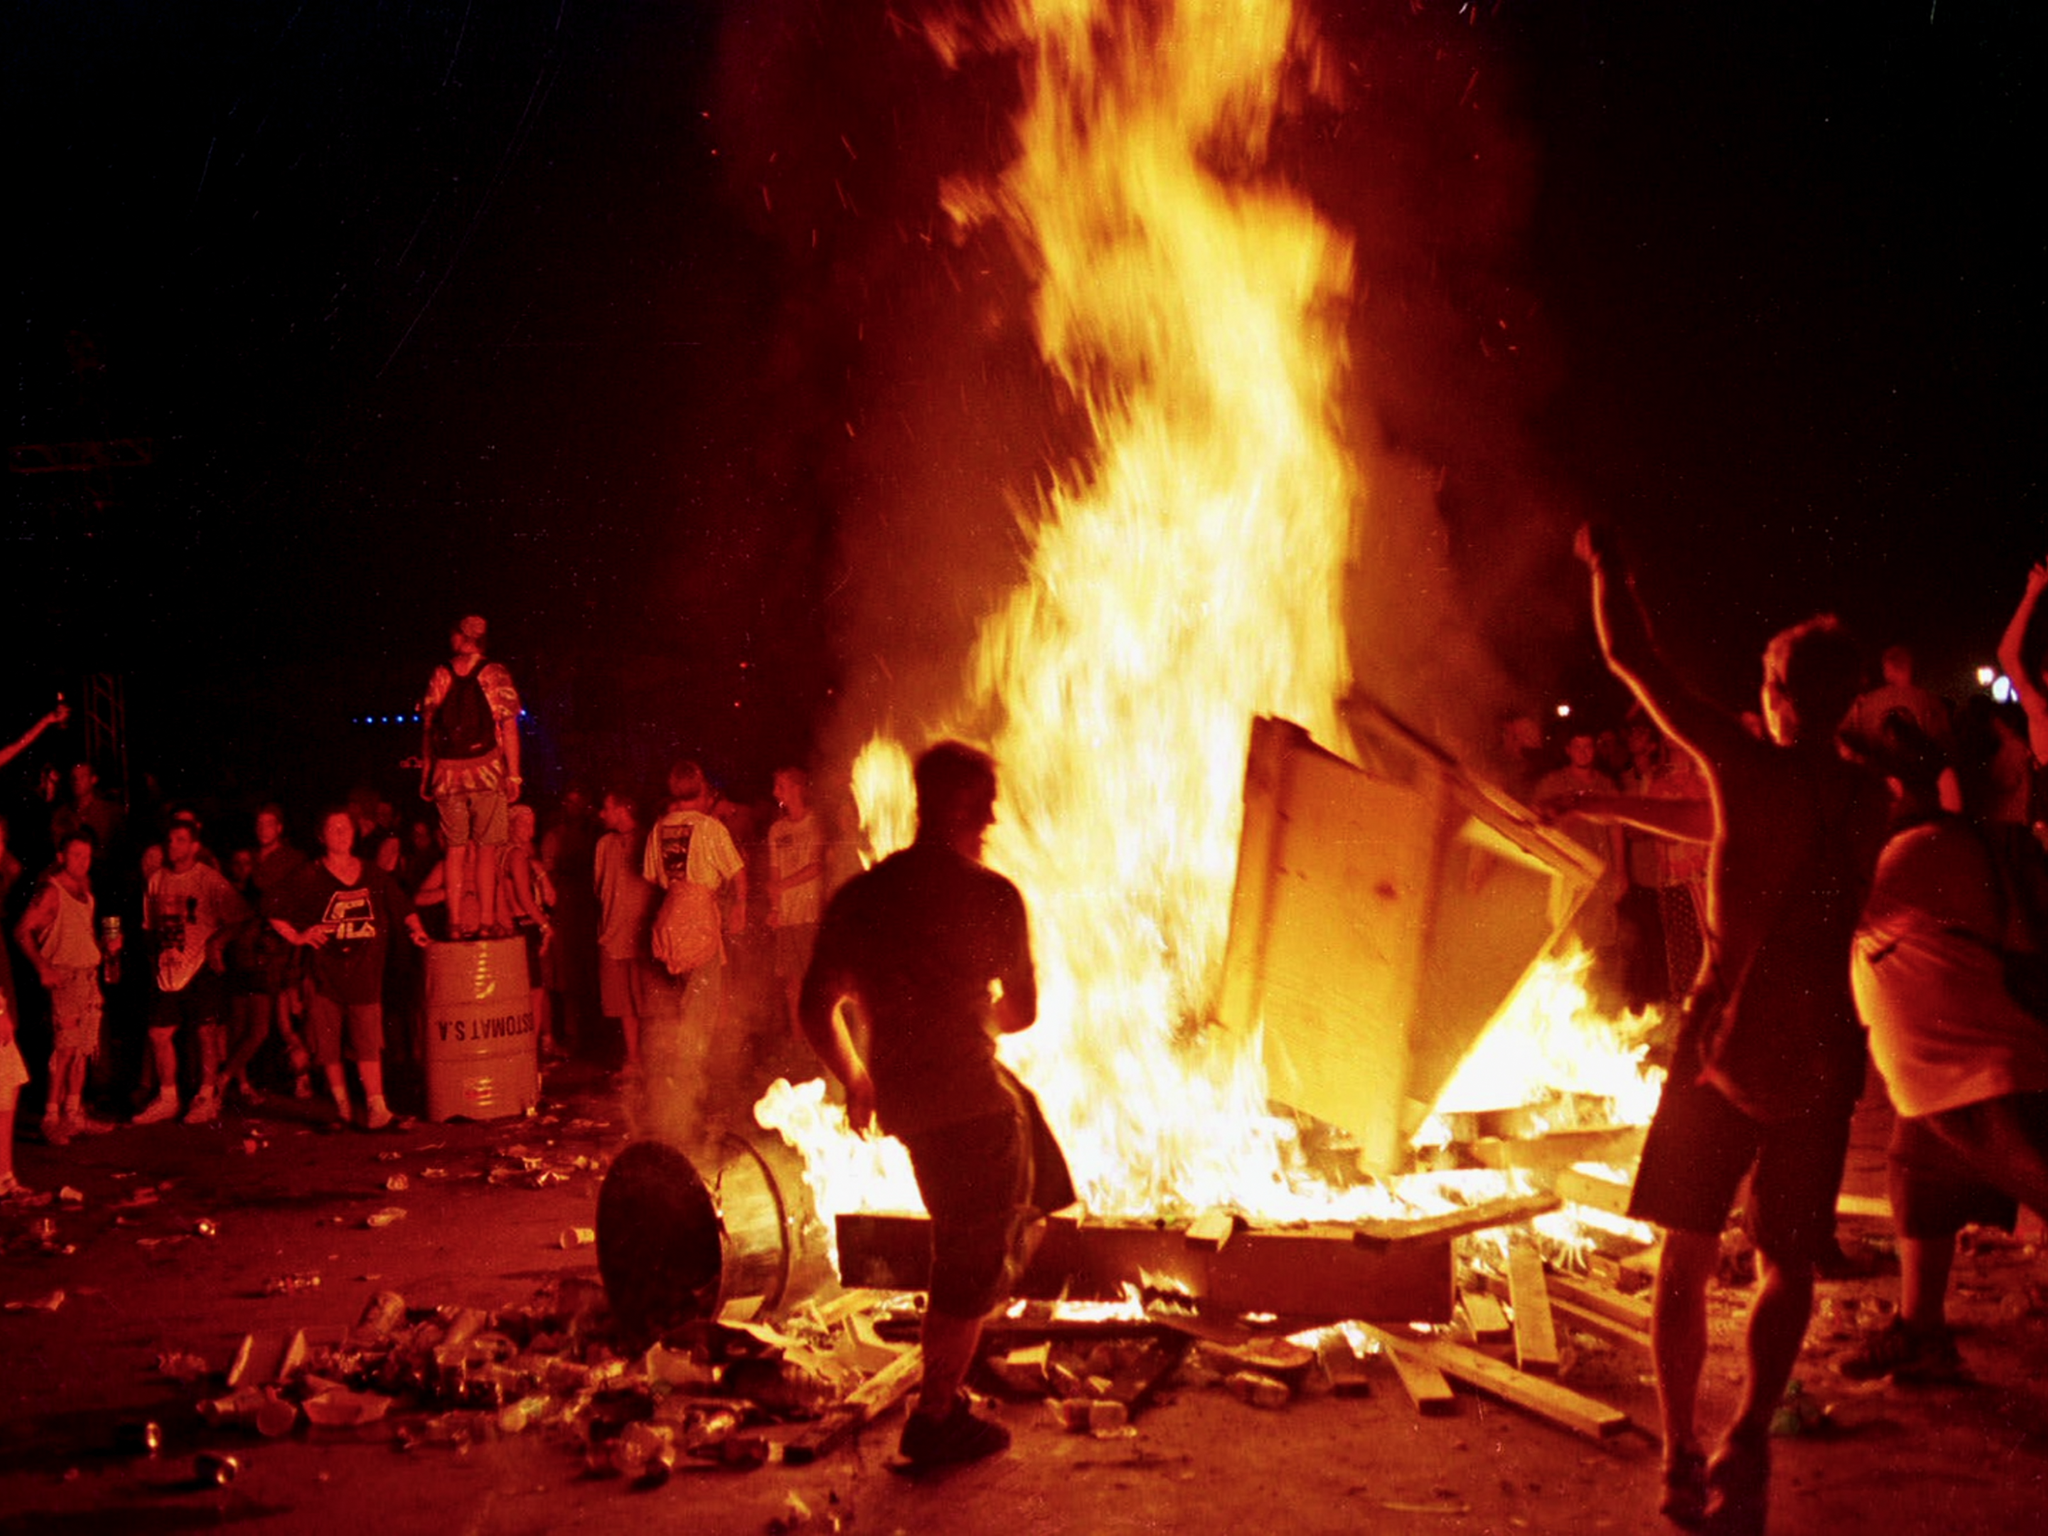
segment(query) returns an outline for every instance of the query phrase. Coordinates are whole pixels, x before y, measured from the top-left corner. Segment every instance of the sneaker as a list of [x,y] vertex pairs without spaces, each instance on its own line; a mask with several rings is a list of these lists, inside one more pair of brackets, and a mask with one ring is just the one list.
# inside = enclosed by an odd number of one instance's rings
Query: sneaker
[[195,1095],[184,1117],[184,1123],[188,1125],[203,1125],[219,1122],[221,1111],[219,1090],[211,1086],[204,1086]]
[[260,1107],[264,1103],[265,1095],[244,1077],[231,1080],[230,1087],[233,1097],[245,1108],[252,1109]]
[[101,1120],[81,1108],[67,1113],[65,1120],[65,1129],[71,1136],[108,1134],[117,1128],[113,1122]]
[[293,1092],[295,1099],[302,1100],[311,1100],[314,1096],[313,1086],[309,1074],[301,1070],[296,1076]]
[[71,1137],[63,1120],[55,1114],[46,1114],[42,1121],[42,1134],[44,1142],[49,1146],[61,1147],[69,1144]]
[[14,1174],[0,1175],[0,1203],[26,1202],[36,1199],[37,1192],[20,1182]]
[[148,1125],[172,1119],[179,1114],[180,1104],[175,1094],[160,1095],[133,1117],[132,1123],[136,1125]]
[[923,1465],[956,1464],[976,1461],[1007,1451],[1012,1439],[1008,1430],[998,1422],[974,1414],[966,1394],[961,1394],[944,1416],[912,1415],[906,1425],[898,1448],[908,1461]]
[[365,1130],[376,1131],[384,1129],[393,1123],[394,1116],[386,1105],[379,1103],[374,1103],[366,1106],[362,1123]]
[[1861,1343],[1833,1362],[1836,1372],[1852,1380],[1864,1381],[1887,1377],[1906,1383],[1959,1380],[1967,1372],[1948,1328],[1920,1329],[1895,1316],[1887,1326],[1866,1335]]

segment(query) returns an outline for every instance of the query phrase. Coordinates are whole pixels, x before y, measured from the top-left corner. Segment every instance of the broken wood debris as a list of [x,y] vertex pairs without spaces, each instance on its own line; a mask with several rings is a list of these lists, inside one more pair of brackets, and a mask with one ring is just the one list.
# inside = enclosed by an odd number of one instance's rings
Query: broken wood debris
[[1455,1395],[1445,1375],[1433,1364],[1416,1353],[1401,1349],[1392,1336],[1376,1330],[1369,1330],[1372,1336],[1378,1339],[1413,1407],[1422,1416],[1442,1416],[1455,1412]]
[[1479,1351],[1440,1338],[1400,1337],[1376,1328],[1372,1331],[1397,1361],[1428,1366],[1443,1376],[1464,1382],[1575,1433],[1603,1440],[1623,1432],[1631,1424],[1626,1414],[1547,1380],[1534,1377]]
[[1512,1330],[1506,1313],[1496,1298],[1483,1291],[1468,1289],[1461,1295],[1460,1308],[1468,1329],[1475,1341],[1484,1344],[1505,1343],[1512,1338]]
[[1358,1223],[1354,1231],[1354,1242],[1367,1249],[1383,1249],[1405,1244],[1442,1241],[1485,1229],[1522,1222],[1557,1209],[1561,1202],[1555,1194],[1540,1193],[1509,1196],[1435,1215],[1407,1220],[1371,1220]]
[[1554,1324],[1542,1261],[1531,1241],[1519,1232],[1510,1238],[1507,1250],[1508,1275],[1517,1362],[1523,1372],[1555,1376],[1560,1364]]

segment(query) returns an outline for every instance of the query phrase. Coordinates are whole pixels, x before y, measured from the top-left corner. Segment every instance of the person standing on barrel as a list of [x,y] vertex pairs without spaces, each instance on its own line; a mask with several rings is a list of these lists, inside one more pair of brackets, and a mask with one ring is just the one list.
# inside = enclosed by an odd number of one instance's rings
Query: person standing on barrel
[[[1067,1169],[1031,1094],[996,1059],[996,1040],[1036,1022],[1037,990],[1025,905],[1016,886],[981,863],[984,836],[994,817],[997,782],[993,759],[963,743],[947,741],[930,748],[915,765],[918,829],[914,843],[848,883],[828,905],[799,998],[799,1025],[845,1091],[850,1122],[862,1132],[873,1122],[906,1145],[930,1219],[932,1259],[920,1395],[899,1447],[913,1464],[965,1463],[1002,1452],[1011,1439],[1002,1424],[975,1414],[963,1389],[987,1315],[1011,1290],[1043,1214],[1074,1199]],[[838,1010],[843,1001],[856,1008],[869,1036],[865,1060]]]
[[[519,799],[523,786],[518,725],[522,705],[507,669],[484,658],[486,620],[473,614],[462,619],[450,635],[451,659],[433,672],[420,711],[424,725],[421,795],[436,805],[446,843],[446,877],[450,938],[509,937],[509,919],[500,925],[496,897],[500,865],[508,838],[507,805]],[[474,930],[465,924],[465,898],[475,892],[479,922]]]

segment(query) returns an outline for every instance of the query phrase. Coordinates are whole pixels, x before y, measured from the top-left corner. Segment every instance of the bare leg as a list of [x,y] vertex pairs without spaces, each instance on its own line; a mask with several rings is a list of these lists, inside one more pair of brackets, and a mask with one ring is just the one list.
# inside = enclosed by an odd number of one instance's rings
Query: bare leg
[[[460,843],[448,846],[445,858],[445,881],[449,930],[451,937],[459,936],[464,930],[464,900],[470,887],[476,844]],[[490,902],[487,883],[478,890],[480,908]]]
[[322,1067],[322,1071],[327,1083],[331,1097],[344,1122],[351,1118],[352,1111],[344,1064],[336,1062]]
[[14,1141],[14,1122],[19,1089],[8,1089],[0,1097],[4,1099],[4,1104],[0,1104],[0,1190],[11,1189],[14,1185],[14,1174],[12,1149]]
[[152,1061],[156,1076],[156,1100],[161,1101],[168,1100],[175,1103],[178,1096],[177,1086],[178,1072],[175,1029],[151,1028],[148,1033]]
[[[478,907],[480,932],[490,933],[498,924],[497,901],[503,850],[503,845],[478,845],[475,851],[475,891]],[[453,896],[453,889],[451,884],[451,901]]]
[[1719,1256],[1719,1235],[1670,1230],[1665,1233],[1657,1277],[1652,1320],[1652,1346],[1667,1462],[1677,1453],[1698,1454],[1700,1446],[1696,1424],[1697,1397],[1707,1349],[1706,1296]]
[[365,1096],[365,1126],[372,1130],[381,1129],[391,1122],[391,1114],[385,1099],[381,1059],[357,1062],[357,1071]]
[[1901,1275],[1900,1316],[1909,1327],[1925,1331],[1945,1329],[1945,1294],[1953,1259],[1954,1239],[1946,1236],[1938,1238],[1900,1238]]
[[67,1115],[76,1115],[82,1097],[83,1057],[75,1047],[59,1047],[52,1050],[49,1062],[49,1080],[48,1097],[44,1115],[45,1121],[58,1120]]
[[1811,1263],[1783,1264],[1762,1254],[1760,1284],[1750,1313],[1746,1337],[1747,1375],[1741,1407],[1727,1434],[1730,1440],[1761,1440],[1768,1435],[1769,1425],[1791,1376],[1809,1323],[1815,1287]]
[[249,1087],[248,1068],[270,1033],[273,1000],[267,994],[237,995],[232,1004],[232,1047],[221,1073],[224,1084],[239,1081],[245,1089]]
[[954,1407],[978,1348],[983,1326],[981,1317],[961,1318],[927,1309],[922,1329],[922,1378],[915,1413],[929,1417],[942,1417]]
[[224,1025],[216,1023],[198,1025],[198,1033],[202,1073],[200,1093],[218,1093],[221,1086],[222,1067],[226,1054],[227,1031]]

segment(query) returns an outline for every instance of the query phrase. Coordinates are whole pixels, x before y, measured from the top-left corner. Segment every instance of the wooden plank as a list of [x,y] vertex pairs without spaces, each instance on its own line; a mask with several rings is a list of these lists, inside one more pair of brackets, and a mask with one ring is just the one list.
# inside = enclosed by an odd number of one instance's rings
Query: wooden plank
[[1363,1221],[1354,1226],[1353,1240],[1363,1247],[1377,1249],[1408,1242],[1445,1240],[1468,1233],[1519,1222],[1556,1210],[1561,1203],[1557,1195],[1542,1193],[1507,1197],[1442,1214],[1405,1221]]
[[1633,1187],[1602,1177],[1578,1168],[1565,1168],[1558,1173],[1554,1187],[1560,1200],[1586,1206],[1618,1216],[1627,1217]]
[[1598,1314],[1633,1330],[1648,1333],[1652,1324],[1652,1304],[1640,1297],[1624,1294],[1607,1287],[1569,1277],[1552,1274],[1547,1279],[1553,1302],[1564,1301],[1578,1308]]
[[1519,1236],[1510,1240],[1508,1247],[1509,1282],[1517,1360],[1521,1371],[1554,1376],[1559,1366],[1555,1329],[1542,1262],[1532,1243]]
[[1371,1392],[1370,1372],[1367,1364],[1343,1333],[1333,1329],[1325,1332],[1317,1346],[1317,1362],[1324,1379],[1335,1396],[1345,1398],[1368,1396]]
[[1367,1326],[1366,1332],[1379,1342],[1416,1411],[1423,1416],[1443,1416],[1455,1413],[1455,1396],[1445,1375],[1433,1364],[1404,1347],[1404,1342],[1381,1330]]
[[1506,1314],[1496,1299],[1482,1291],[1468,1289],[1461,1298],[1461,1306],[1468,1326],[1477,1342],[1488,1344],[1504,1342],[1512,1337],[1512,1330]]
[[916,1387],[922,1373],[922,1348],[911,1347],[885,1368],[850,1392],[840,1404],[783,1446],[782,1459],[789,1465],[807,1465],[835,1448],[858,1429],[876,1418]]
[[1481,1352],[1441,1339],[1396,1341],[1395,1348],[1410,1352],[1445,1376],[1462,1381],[1573,1432],[1593,1439],[1606,1440],[1631,1427],[1627,1414],[1551,1382],[1524,1373]]
[[[1586,1329],[1612,1340],[1637,1346],[1647,1351],[1651,1348],[1648,1306],[1631,1297],[1617,1295],[1603,1296],[1599,1287],[1584,1285],[1553,1273],[1547,1276],[1552,1317],[1572,1326]],[[1496,1297],[1508,1295],[1508,1282],[1503,1277],[1489,1277],[1488,1283]]]
[[1652,1348],[1651,1337],[1647,1331],[1636,1329],[1606,1315],[1583,1308],[1553,1296],[1551,1300],[1553,1315],[1568,1325],[1588,1330],[1615,1341],[1631,1344],[1648,1354]]

